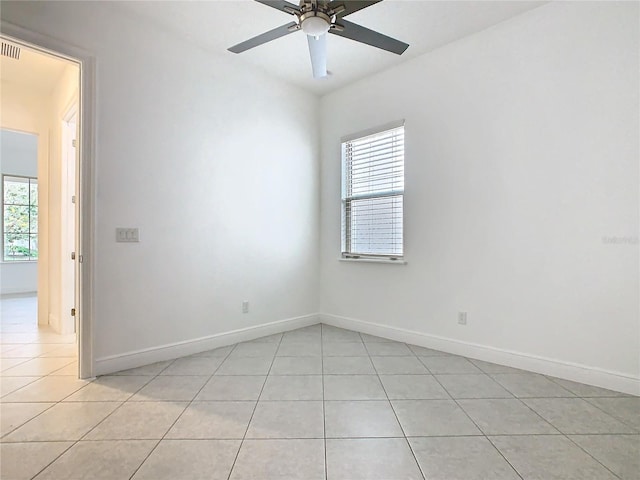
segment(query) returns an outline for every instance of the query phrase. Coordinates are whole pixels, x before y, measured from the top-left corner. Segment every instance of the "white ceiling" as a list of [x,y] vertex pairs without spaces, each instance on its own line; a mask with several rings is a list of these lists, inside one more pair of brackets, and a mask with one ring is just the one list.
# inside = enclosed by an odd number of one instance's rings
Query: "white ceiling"
[[545,3],[537,1],[451,1],[387,0],[345,17],[350,21],[380,32],[410,44],[409,50],[400,56],[333,35],[328,36],[328,70],[332,73],[328,78],[316,80],[312,78],[307,42],[302,32],[296,32],[240,54],[234,54],[227,51],[229,47],[293,20],[292,16],[251,0],[218,1],[170,1],[116,2],[119,7],[147,18],[210,51],[229,56],[234,60],[261,68],[274,75],[316,94],[324,94],[371,74],[383,70],[443,45],[484,29]]
[[59,79],[65,67],[71,63],[65,60],[22,47],[19,60],[3,56],[0,56],[0,80],[7,82],[18,83],[42,93],[46,94],[51,92]]

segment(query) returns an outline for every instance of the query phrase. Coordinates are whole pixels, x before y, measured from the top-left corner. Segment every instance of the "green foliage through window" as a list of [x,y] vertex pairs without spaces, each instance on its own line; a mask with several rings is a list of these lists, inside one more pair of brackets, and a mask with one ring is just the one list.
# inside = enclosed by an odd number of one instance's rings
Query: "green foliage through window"
[[28,261],[37,260],[38,256],[38,184],[36,178],[3,175],[3,261]]

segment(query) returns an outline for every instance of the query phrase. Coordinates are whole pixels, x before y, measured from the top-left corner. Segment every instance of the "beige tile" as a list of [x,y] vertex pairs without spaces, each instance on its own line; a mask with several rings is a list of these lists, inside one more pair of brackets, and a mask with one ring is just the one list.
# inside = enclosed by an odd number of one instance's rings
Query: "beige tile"
[[[74,443],[71,442],[32,442],[28,443],[20,443],[0,444],[0,478],[8,480],[30,480],[50,463],[60,455]],[[61,478],[70,478],[68,477],[58,477]]]
[[491,437],[490,439],[506,459],[518,472],[524,479],[565,480],[614,480],[616,477],[608,471],[599,463],[564,436],[547,436],[541,435],[527,436],[507,436]]
[[412,345],[408,345],[409,349],[417,356],[446,356],[451,355],[445,352],[424,347]]
[[370,358],[368,356],[360,357],[359,356],[353,357],[340,356],[338,357],[325,357],[323,360],[323,368],[325,374],[339,375],[340,374],[358,374],[375,375],[376,373]]
[[300,376],[268,376],[260,397],[261,400],[323,400],[322,376],[318,375],[302,375]]
[[129,440],[127,441],[86,441],[78,442],[39,475],[36,480],[113,480],[128,479],[142,463],[157,443],[157,441],[141,440]]
[[167,434],[165,438],[176,439],[243,439],[256,404],[255,401],[214,401],[210,402],[192,402]]
[[78,362],[77,360],[73,362],[60,369],[55,371],[50,374],[52,376],[72,376],[76,378],[80,377],[79,376],[79,369]]
[[0,370],[4,376],[4,372],[29,361],[29,358],[0,358]]
[[263,357],[274,356],[278,347],[278,342],[248,342],[237,344],[236,346],[230,354],[228,358],[255,357]]
[[[57,344],[25,344],[9,349],[6,353],[2,352],[2,358],[31,358],[41,356],[66,346],[64,346]],[[77,352],[70,355],[62,355],[66,357],[74,356]]]
[[270,369],[273,359],[271,356],[267,357],[261,356],[263,357],[251,357],[229,358],[226,359],[216,372],[216,375],[267,375]]
[[490,377],[484,374],[449,374],[447,375],[435,375],[436,378],[453,398],[459,399],[466,398],[513,398],[513,395],[502,386]]
[[41,378],[43,378],[39,376],[34,377],[0,377],[0,397],[3,397]]
[[187,406],[187,402],[129,402],[124,404],[104,421],[90,432],[84,439],[89,440],[117,440],[140,439],[161,439],[168,431]]
[[209,376],[213,374],[223,362],[223,358],[217,357],[187,357],[177,359],[159,375],[202,375]]
[[446,399],[451,398],[437,380],[431,375],[380,375],[380,379],[389,398],[390,399]]
[[259,401],[250,423],[246,438],[260,439],[305,438],[324,438],[324,428],[323,405],[322,401],[285,401],[269,402]]
[[525,373],[513,374],[509,373],[507,374],[493,374],[492,378],[499,383],[516,397],[521,398],[552,397],[574,397],[573,393],[542,375],[531,373]]
[[280,345],[275,356],[282,357],[298,357],[321,356],[322,354],[321,343],[314,343],[303,342],[299,343],[284,343]]
[[75,361],[76,357],[62,357],[42,358],[34,358],[11,368],[2,371],[4,376],[38,376],[47,375]]
[[29,420],[43,412],[55,404],[52,403],[2,403],[0,406],[0,436],[3,436],[27,422]]
[[418,437],[456,435],[480,435],[481,433],[460,407],[453,400],[395,400],[391,402],[398,419],[406,435]]
[[559,434],[558,430],[547,422],[518,399],[469,399],[465,400],[458,400],[459,404],[486,435]]
[[152,379],[152,377],[142,376],[102,376],[65,399],[64,401],[125,401]]
[[174,360],[170,360],[166,361],[158,362],[151,364],[135,368],[120,371],[112,374],[115,375],[124,375],[147,376],[154,376],[159,374],[170,365],[172,364]]
[[427,367],[432,374],[464,374],[483,373],[480,369],[473,364],[467,359],[463,357],[453,356],[430,356],[426,357],[420,357],[421,362]]
[[420,470],[405,438],[364,438],[362,439],[327,439],[326,446],[327,480],[424,480]]
[[205,384],[209,378],[208,376],[158,376],[149,382],[129,400],[133,401],[191,401]]
[[239,440],[163,440],[146,460],[134,476],[132,480],[159,480],[163,479],[198,480],[227,480],[241,443]]
[[548,377],[548,379],[558,384],[567,390],[580,397],[628,397],[629,395],[619,392],[584,384],[558,378]]
[[623,398],[589,398],[588,402],[617,419],[632,427],[640,433],[640,397],[625,397]]
[[385,343],[367,343],[366,348],[370,356],[414,356],[413,352],[408,348],[406,344],[401,343],[397,342],[391,343],[390,341]]
[[322,347],[322,354],[326,357],[335,357],[348,356],[353,357],[357,356],[362,357],[367,357],[368,353],[363,343],[361,342],[323,342]]
[[322,338],[323,342],[361,342],[362,340],[359,333],[354,331],[333,327],[326,325],[322,325]]
[[59,403],[4,437],[4,441],[16,442],[35,441],[51,441],[78,440],[116,409],[121,404],[114,402],[88,402],[74,403]]
[[325,480],[324,457],[324,439],[286,439],[284,440],[244,440],[229,480],[290,480],[294,479],[307,480]]
[[74,343],[72,344],[61,345],[59,344],[51,344],[56,347],[48,350],[40,355],[42,357],[72,357],[77,358],[78,354],[78,345]]
[[231,401],[254,400],[258,399],[266,378],[265,376],[215,376],[209,380],[196,397],[196,401],[205,401],[224,400]]
[[381,383],[377,376],[371,375],[324,375],[324,396],[325,400],[382,400],[387,398]]
[[47,376],[33,382],[9,394],[2,399],[3,402],[55,402],[60,401],[86,385],[90,382],[70,376]]
[[491,443],[484,437],[431,437],[427,438],[411,438],[409,441],[419,464],[428,480],[453,480],[457,479],[472,480],[519,480],[519,476]]
[[383,437],[403,437],[404,435],[392,408],[388,401],[326,401],[325,406],[325,412],[326,434],[327,438]]
[[322,374],[322,358],[318,357],[276,357],[271,368],[270,375],[307,375]]
[[578,435],[569,437],[577,444],[614,473],[624,480],[637,480],[640,476],[640,435]]
[[563,433],[568,434],[627,433],[638,433],[636,430],[616,419],[582,399],[576,398],[542,398],[538,399],[525,399],[524,402],[541,416]]
[[[415,357],[411,356],[372,356],[371,360],[378,374],[427,374],[429,373],[425,366]],[[377,345],[388,345],[382,343]]]

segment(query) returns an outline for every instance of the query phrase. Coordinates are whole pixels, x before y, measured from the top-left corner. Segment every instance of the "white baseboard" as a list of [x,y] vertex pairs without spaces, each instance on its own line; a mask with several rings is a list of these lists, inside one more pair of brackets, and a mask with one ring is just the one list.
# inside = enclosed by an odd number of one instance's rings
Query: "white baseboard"
[[0,292],[0,296],[5,297],[15,296],[17,297],[36,296],[38,292],[29,287],[17,287],[13,288],[9,287],[10,288],[4,287]]
[[511,351],[463,341],[397,328],[356,319],[328,314],[319,314],[320,322],[333,326],[357,331],[423,347],[538,373],[634,395],[640,395],[640,378],[621,373],[518,352]]
[[93,374],[97,376],[146,365],[158,362],[195,354],[221,347],[307,326],[313,325],[319,322],[317,313],[308,315],[281,320],[265,324],[198,338],[120,354],[98,358],[94,362]]
[[54,314],[53,313],[49,313],[48,318],[48,324],[55,332],[59,334],[61,333],[59,329],[60,324],[59,321],[58,317]]

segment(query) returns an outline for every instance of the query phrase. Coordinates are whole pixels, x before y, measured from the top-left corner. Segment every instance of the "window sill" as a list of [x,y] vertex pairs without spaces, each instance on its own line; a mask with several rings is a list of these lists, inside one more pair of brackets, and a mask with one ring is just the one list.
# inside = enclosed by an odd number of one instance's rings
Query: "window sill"
[[0,264],[4,265],[19,264],[36,264],[37,266],[37,260],[17,260],[13,261],[0,261]]
[[349,258],[339,257],[338,260],[342,262],[359,263],[371,263],[388,264],[405,265],[408,263],[403,259],[393,260],[381,258],[369,258],[365,257],[357,258]]

